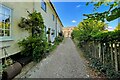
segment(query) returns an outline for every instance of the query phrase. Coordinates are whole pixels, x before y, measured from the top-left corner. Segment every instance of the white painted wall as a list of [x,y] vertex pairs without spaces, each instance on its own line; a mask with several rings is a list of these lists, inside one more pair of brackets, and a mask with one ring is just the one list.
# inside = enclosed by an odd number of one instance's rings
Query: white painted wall
[[[29,36],[29,33],[26,31],[18,27],[18,23],[20,22],[22,16],[23,17],[27,17],[28,13],[27,14],[27,10],[31,12],[33,11],[33,7],[36,11],[41,12],[42,16],[44,20],[44,23],[47,28],[48,31],[48,28],[52,28],[50,29],[53,30],[51,29],[56,30],[56,15],[50,4],[48,2],[47,5],[47,9],[46,13],[45,11],[41,9],[41,3],[39,2],[34,3],[30,2],[10,2],[8,3],[1,3],[4,5],[12,9],[12,37],[11,39],[13,40],[1,41],[0,42],[0,47],[5,46],[9,46],[11,47],[7,48],[7,51],[9,56],[12,55],[16,54],[21,51],[20,50],[20,49],[17,43],[19,42],[17,41],[19,41],[28,36]],[[60,28],[58,27],[63,27],[58,19],[57,22],[58,20],[57,25],[57,30],[60,31]],[[4,57],[5,57],[4,54],[4,53],[0,48],[0,59]],[[56,36],[53,37],[51,34],[51,41],[53,42]],[[55,19],[53,22],[52,18],[52,14],[54,14],[55,15]],[[47,37],[49,36],[47,35],[46,35]]]

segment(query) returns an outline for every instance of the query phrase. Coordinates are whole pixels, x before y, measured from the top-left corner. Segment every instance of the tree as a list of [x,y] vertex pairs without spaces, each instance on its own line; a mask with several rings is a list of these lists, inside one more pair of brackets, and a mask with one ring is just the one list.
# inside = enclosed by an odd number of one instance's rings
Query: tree
[[[90,19],[97,20],[106,21],[104,20],[110,21],[114,20],[120,17],[120,13],[119,15],[120,11],[120,6],[119,8],[120,1],[118,0],[114,0],[114,2],[109,2],[113,0],[93,0],[95,1],[99,1],[96,3],[90,2],[93,3],[94,7],[94,10],[96,10],[102,5],[110,6],[109,7],[109,9],[101,13],[95,12],[97,13],[89,14],[85,14],[83,15]],[[85,5],[89,5],[89,1],[88,3]]]
[[98,32],[99,31],[105,30],[105,29],[107,26],[108,25],[103,22],[95,20],[89,19],[86,20],[83,20],[83,22],[80,22],[78,26],[78,29],[82,32],[88,34],[94,34]]
[[39,12],[34,11],[33,13],[29,13],[28,18],[23,18],[22,16],[21,22],[20,20],[19,27],[20,27],[30,32],[31,35],[21,41],[18,42],[19,45],[21,49],[21,54],[27,56],[32,56],[33,60],[37,62],[39,62],[44,56],[45,58],[45,54],[48,47],[46,46],[48,45],[44,31],[44,24],[42,16]]
[[105,29],[107,25],[108,24],[106,24],[103,22],[95,20],[89,19],[85,20],[83,20],[83,21],[79,23],[78,28],[72,32],[72,38],[77,39],[81,44],[81,41],[85,41],[90,40],[92,35],[94,35],[99,32],[105,30]]
[[28,10],[27,12],[29,13],[28,18],[24,18],[22,17],[20,22],[18,26],[25,29],[26,30],[27,30],[33,35],[31,36],[39,35],[39,37],[42,33],[43,35],[44,29],[44,24],[43,19],[41,13],[38,12],[38,14],[35,10],[33,13],[30,13]]

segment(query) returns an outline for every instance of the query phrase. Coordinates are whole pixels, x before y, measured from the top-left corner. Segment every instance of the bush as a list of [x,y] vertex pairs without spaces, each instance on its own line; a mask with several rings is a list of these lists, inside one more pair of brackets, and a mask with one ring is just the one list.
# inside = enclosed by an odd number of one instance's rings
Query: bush
[[32,56],[34,61],[38,61],[36,62],[40,61],[44,56],[45,58],[45,53],[47,49],[47,42],[42,39],[39,37],[34,37],[31,36],[27,37],[28,38],[21,40],[23,41],[19,41],[19,43],[18,43],[21,48],[21,54],[27,56]]
[[58,44],[63,41],[63,36],[59,36],[55,38],[55,44]]

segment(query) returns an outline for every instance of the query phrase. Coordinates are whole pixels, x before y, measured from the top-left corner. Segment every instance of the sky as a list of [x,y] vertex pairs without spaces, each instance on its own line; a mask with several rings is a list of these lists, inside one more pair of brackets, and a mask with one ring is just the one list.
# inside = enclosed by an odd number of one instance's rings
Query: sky
[[[95,7],[91,4],[87,6],[86,7],[86,2],[53,2],[53,3],[60,18],[64,26],[64,27],[77,26],[82,20],[86,18],[86,17],[82,15],[84,14],[89,14],[93,13],[93,8]],[[110,22],[107,22],[110,29],[111,28],[115,28],[118,24],[118,19],[115,20]],[[99,8],[98,9],[96,12],[104,12],[104,11],[109,9],[109,7],[107,6],[103,6],[105,5],[102,6]]]

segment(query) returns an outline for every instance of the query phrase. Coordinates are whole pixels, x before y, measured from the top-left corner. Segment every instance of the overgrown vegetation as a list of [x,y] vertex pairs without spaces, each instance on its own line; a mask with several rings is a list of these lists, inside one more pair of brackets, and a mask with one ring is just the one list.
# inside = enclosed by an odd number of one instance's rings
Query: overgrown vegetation
[[[120,60],[116,60],[120,58],[115,57],[119,55],[116,54],[119,54],[120,44],[119,45],[120,40],[120,36],[119,23],[118,25],[114,31],[110,31],[106,30],[107,26],[107,24],[105,24],[105,20],[110,21],[114,20],[120,17],[120,15],[118,14],[120,11],[119,7],[117,7],[119,3],[120,2],[107,3],[103,1],[98,1],[100,2],[93,3],[95,7],[94,9],[96,10],[97,9],[103,4],[107,4],[111,8],[107,11],[100,13],[96,12],[98,13],[89,14],[85,14],[83,15],[88,17],[82,21],[78,26],[72,33],[72,38],[76,43],[77,41],[78,47],[82,48],[84,55],[88,60],[90,63],[90,67],[91,67],[102,73],[106,75],[107,78],[120,78],[120,72],[116,69],[120,66],[117,65],[119,65],[117,61],[120,61]],[[115,45],[113,48],[113,44]],[[117,46],[118,44],[119,46],[119,47]],[[115,59],[112,59],[113,58]]]
[[[106,47],[113,43],[116,43],[120,42],[120,30],[110,31],[102,31],[102,32],[100,31],[93,35],[87,34],[90,36],[87,36],[83,34],[79,31],[78,30],[76,31],[74,30],[72,34],[72,38],[76,41],[78,42],[78,47],[80,47],[84,53],[84,55],[88,60],[89,61],[91,62],[89,63],[91,68],[93,68],[102,73],[106,75],[107,78],[120,78],[120,72],[115,70],[115,65],[113,65],[111,64],[115,64],[115,63],[111,61],[111,53],[109,47],[108,48]],[[104,50],[104,56],[102,51],[101,53],[102,58],[96,57],[96,53],[98,55],[100,54],[94,51],[97,49],[98,51],[98,45],[95,44],[99,44],[100,43],[102,48],[101,48],[103,52]],[[115,54],[117,53],[112,53]],[[117,50],[119,50],[118,48]]]
[[21,49],[21,54],[27,56],[32,56],[33,60],[37,62],[39,62],[42,58],[46,57],[46,54],[47,56],[49,52],[53,50],[56,46],[56,43],[55,45],[51,45],[51,43],[47,42],[46,33],[45,35],[44,28],[44,24],[43,19],[41,15],[41,13],[34,11],[33,13],[27,12],[29,13],[28,18],[21,18],[21,22],[19,23],[19,27],[20,27],[30,32],[31,35],[21,41],[18,42],[19,45]]
[[45,55],[46,50],[47,46],[47,42],[44,31],[44,24],[43,19],[41,15],[41,13],[37,13],[35,10],[33,13],[27,12],[29,13],[28,18],[23,18],[22,16],[21,21],[19,24],[19,28],[20,27],[24,29],[29,31],[31,35],[28,37],[24,39],[18,43],[21,48],[21,51],[22,55],[31,56],[32,56],[33,60],[37,62],[39,62]]
[[[80,22],[77,28],[78,29],[73,30],[72,35],[71,33],[72,37],[73,39],[74,37],[74,39],[79,41],[79,45],[80,47],[81,43],[86,41],[91,40],[91,37],[101,31],[105,30],[106,27],[107,29],[107,24],[106,24],[103,22],[95,20],[88,19],[86,20],[82,20],[84,21]],[[96,26],[96,24],[97,24],[97,25]]]

